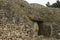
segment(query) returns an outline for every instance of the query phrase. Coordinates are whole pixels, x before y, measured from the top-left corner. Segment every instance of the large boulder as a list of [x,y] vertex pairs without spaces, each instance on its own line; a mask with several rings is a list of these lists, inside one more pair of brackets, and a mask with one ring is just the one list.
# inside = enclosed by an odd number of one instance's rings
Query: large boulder
[[[30,7],[29,12],[31,12],[31,14],[29,16],[30,19],[35,21],[36,22],[40,25],[40,29],[41,28],[43,32],[41,33],[45,33],[42,35],[49,36],[49,35],[52,36],[52,35],[56,36],[58,30],[59,32],[60,28],[59,25],[60,27],[60,8],[53,8],[45,7],[45,6],[34,3],[33,3],[31,4],[30,5],[31,9]],[[42,23],[39,21],[43,21],[42,25],[43,23],[42,28],[40,24]],[[39,22],[40,22],[41,23],[39,23]]]

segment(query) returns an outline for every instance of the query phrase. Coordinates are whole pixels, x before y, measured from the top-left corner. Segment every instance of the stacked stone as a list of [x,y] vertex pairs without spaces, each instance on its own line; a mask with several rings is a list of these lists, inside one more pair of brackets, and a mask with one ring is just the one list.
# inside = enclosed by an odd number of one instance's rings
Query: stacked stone
[[[0,3],[0,40],[37,40],[38,37],[37,32],[38,31],[38,26],[37,23],[32,22],[31,20],[27,17],[27,15],[24,14],[28,12],[26,12],[27,10],[26,11],[24,7],[23,8],[21,4],[23,4],[22,2],[24,2],[22,0],[0,0],[1,3]],[[20,3],[19,2],[20,2]],[[2,4],[1,4],[2,3]],[[24,6],[24,5],[23,5]]]

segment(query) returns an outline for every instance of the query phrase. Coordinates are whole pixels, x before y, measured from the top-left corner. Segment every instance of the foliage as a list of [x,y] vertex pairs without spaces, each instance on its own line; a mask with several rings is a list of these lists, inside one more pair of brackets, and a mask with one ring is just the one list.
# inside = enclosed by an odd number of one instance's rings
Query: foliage
[[60,1],[58,0],[57,0],[55,4],[54,2],[51,6],[49,2],[47,2],[46,6],[50,7],[59,8],[60,8]]

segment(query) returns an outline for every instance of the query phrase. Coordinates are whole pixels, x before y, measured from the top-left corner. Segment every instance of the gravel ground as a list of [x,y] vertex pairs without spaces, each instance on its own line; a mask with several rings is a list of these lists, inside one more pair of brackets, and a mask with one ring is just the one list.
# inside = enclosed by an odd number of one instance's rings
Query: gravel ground
[[47,38],[49,37],[39,36],[40,40],[60,40],[60,39],[52,38],[51,37]]

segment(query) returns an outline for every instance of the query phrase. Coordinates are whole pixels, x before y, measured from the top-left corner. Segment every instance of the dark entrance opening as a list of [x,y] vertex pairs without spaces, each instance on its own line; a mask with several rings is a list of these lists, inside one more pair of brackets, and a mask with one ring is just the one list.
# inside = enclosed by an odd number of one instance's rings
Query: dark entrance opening
[[37,22],[39,27],[38,33],[39,37],[41,35],[43,35],[43,21],[39,21]]
[[51,33],[51,27],[47,25],[45,27],[43,23],[45,22],[43,21],[32,20],[33,22],[37,22],[39,30],[38,31],[38,36],[42,35],[48,37],[50,37]]
[[43,21],[32,20],[33,22],[37,22],[39,30],[38,31],[38,36],[43,35]]

